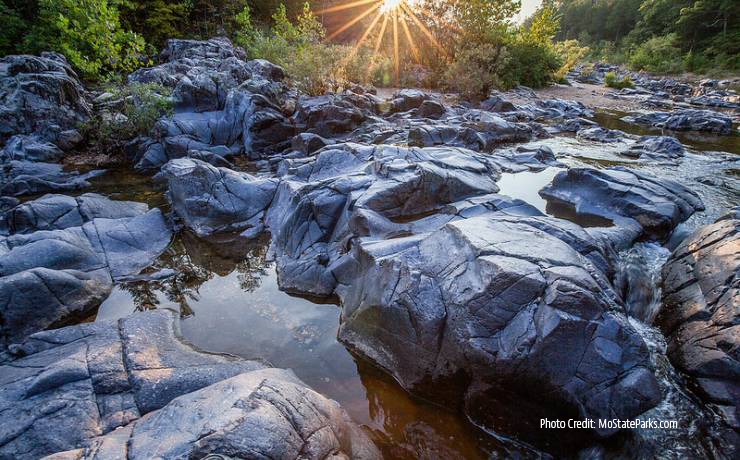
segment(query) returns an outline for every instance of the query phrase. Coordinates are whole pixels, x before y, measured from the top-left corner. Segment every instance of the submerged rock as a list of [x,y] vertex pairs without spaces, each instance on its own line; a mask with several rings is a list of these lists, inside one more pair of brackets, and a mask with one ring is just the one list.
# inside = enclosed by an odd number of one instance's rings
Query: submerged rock
[[738,415],[740,396],[740,281],[740,216],[736,210],[713,224],[701,228],[685,240],[673,253],[663,269],[663,305],[656,321],[668,339],[668,355],[673,364],[692,379],[704,400],[717,406],[725,421],[734,429],[735,446],[738,446],[740,426]]
[[90,186],[89,179],[103,173],[103,171],[95,170],[82,174],[75,172],[67,172],[60,164],[23,161],[10,161],[4,164],[0,164],[0,196],[13,196],[34,195],[51,192],[72,191],[82,190]]
[[35,334],[22,344],[11,348],[11,353],[2,358],[0,366],[0,409],[5,420],[14,420],[0,429],[0,458],[35,459],[50,454],[86,446],[96,437],[108,433],[166,405],[175,398],[242,373],[264,368],[262,363],[222,355],[200,352],[177,337],[177,316],[173,311],[161,310],[136,314],[117,321],[83,324]]
[[218,233],[227,233],[248,230],[249,234],[255,236],[264,230],[264,214],[272,201],[277,187],[277,179],[260,179],[245,173],[240,173],[224,168],[218,168],[197,159],[177,159],[169,162],[162,169],[160,175],[168,183],[168,196],[174,212],[182,219],[184,224],[199,236],[203,237]]
[[641,235],[660,240],[666,238],[677,225],[690,217],[694,212],[704,210],[704,205],[696,193],[676,182],[621,167],[599,170],[587,168],[573,168],[558,174],[549,185],[539,192],[550,203],[570,207],[579,215],[594,216],[612,221],[619,227],[629,228],[638,223],[639,234],[632,235],[635,239]]
[[244,373],[177,398],[161,409],[151,413],[117,431],[93,440],[89,448],[53,455],[49,460],[121,458],[146,460],[156,458],[202,458],[225,455],[231,458],[288,458],[313,459],[340,458],[364,460],[381,459],[381,454],[360,428],[353,423],[339,405],[306,387],[292,372],[275,369],[265,369]]

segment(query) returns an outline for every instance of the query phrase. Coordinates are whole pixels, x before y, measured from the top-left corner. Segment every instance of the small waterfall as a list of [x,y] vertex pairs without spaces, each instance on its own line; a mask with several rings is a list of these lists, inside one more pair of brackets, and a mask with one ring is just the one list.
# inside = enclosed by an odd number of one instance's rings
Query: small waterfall
[[670,255],[669,250],[655,243],[638,243],[628,250],[620,253],[614,285],[623,298],[629,316],[638,319],[646,324],[652,324],[660,306],[661,288],[661,270]]

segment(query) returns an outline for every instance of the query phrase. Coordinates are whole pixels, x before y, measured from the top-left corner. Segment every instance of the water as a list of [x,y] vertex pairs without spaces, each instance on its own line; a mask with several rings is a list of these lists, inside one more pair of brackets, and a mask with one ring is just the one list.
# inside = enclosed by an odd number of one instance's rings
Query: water
[[500,193],[526,202],[540,210],[541,212],[546,213],[547,203],[539,194],[539,191],[551,182],[556,175],[564,169],[551,167],[539,172],[504,173],[497,184],[500,189]]

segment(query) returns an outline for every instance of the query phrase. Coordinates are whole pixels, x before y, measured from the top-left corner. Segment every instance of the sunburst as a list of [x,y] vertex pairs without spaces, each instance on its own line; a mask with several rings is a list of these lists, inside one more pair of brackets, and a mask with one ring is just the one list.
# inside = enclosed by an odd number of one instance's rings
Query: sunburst
[[420,63],[420,52],[409,26],[409,20],[417,27],[433,46],[437,47],[445,55],[444,51],[427,27],[423,24],[414,11],[419,6],[420,0],[357,0],[347,2],[317,11],[315,14],[319,15],[339,13],[351,9],[368,6],[339,27],[326,37],[327,42],[333,40],[341,35],[358,23],[369,16],[375,14],[359,40],[355,44],[355,52],[364,45],[376,27],[380,27],[374,48],[376,53],[382,47],[388,26],[392,26],[393,57],[396,81],[400,79],[400,48],[399,25],[402,30],[407,44],[416,62]]

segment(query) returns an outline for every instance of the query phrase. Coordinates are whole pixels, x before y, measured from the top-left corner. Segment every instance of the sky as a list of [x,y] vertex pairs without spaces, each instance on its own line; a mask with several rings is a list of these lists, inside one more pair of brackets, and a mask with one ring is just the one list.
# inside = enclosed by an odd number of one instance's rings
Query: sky
[[517,22],[521,22],[528,17],[539,7],[542,2],[541,0],[522,0],[522,5],[521,10],[517,18]]

